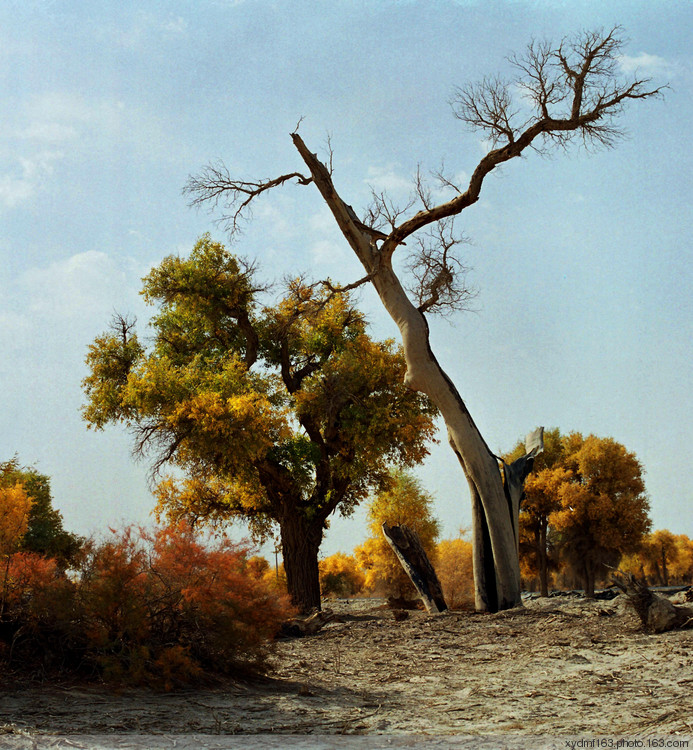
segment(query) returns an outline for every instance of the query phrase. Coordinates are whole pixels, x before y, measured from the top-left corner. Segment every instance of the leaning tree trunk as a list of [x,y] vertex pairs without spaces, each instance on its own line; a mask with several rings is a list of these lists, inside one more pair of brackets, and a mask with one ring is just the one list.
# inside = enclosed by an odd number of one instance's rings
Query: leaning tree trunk
[[521,587],[517,541],[517,511],[506,497],[498,461],[485,442],[454,385],[438,363],[429,346],[429,329],[424,315],[413,305],[392,268],[391,257],[398,243],[388,239],[380,249],[376,246],[372,235],[358,226],[353,213],[337,194],[327,169],[306,146],[295,132],[292,136],[296,147],[309,169],[316,186],[330,209],[342,232],[364,266],[383,304],[400,331],[407,367],[405,382],[409,387],[427,394],[440,410],[448,429],[448,437],[467,479],[472,499],[475,597],[477,610],[494,611],[513,607],[521,604]]
[[321,607],[318,561],[318,553],[322,538],[322,530],[307,522],[297,511],[281,519],[280,526],[283,559],[288,591],[293,605],[302,613],[306,614]]

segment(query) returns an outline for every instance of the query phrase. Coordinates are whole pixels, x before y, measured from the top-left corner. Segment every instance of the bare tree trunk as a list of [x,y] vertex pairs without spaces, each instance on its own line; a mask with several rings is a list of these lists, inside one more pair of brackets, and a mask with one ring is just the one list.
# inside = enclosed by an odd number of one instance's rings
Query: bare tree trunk
[[443,594],[441,584],[416,532],[404,525],[390,527],[387,523],[382,523],[382,530],[385,537],[420,596],[428,612],[440,613],[448,609]]
[[666,561],[666,554],[663,546],[662,549],[662,554],[661,558],[662,564],[662,585],[666,587],[669,585],[669,576]]
[[400,330],[407,367],[405,382],[410,388],[425,393],[439,408],[448,429],[448,438],[467,478],[472,498],[475,590],[477,610],[494,611],[515,607],[521,604],[521,587],[516,530],[512,509],[505,494],[498,461],[485,442],[454,385],[437,361],[429,346],[429,329],[424,315],[413,305],[391,266],[391,256],[396,246],[377,248],[371,234],[360,230],[354,221],[353,214],[337,194],[327,169],[306,146],[298,134],[294,133],[292,137],[296,147],[309,169],[316,186],[333,214],[343,234],[362,263],[385,308]]
[[685,606],[677,606],[667,599],[651,592],[647,586],[639,581],[632,575],[624,575],[617,571],[612,577],[613,582],[621,589],[628,598],[628,602],[639,616],[645,630],[655,633],[676,629],[693,627],[693,608]]
[[594,567],[590,561],[586,560],[583,564],[583,575],[585,596],[589,598],[594,598],[595,592],[595,574]]

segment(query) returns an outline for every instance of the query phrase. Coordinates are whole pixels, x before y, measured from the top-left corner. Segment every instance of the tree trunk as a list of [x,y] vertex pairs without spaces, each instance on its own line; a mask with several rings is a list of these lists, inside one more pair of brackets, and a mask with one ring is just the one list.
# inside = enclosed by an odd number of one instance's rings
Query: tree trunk
[[631,575],[626,575],[616,572],[612,577],[613,582],[621,589],[628,598],[628,602],[639,616],[645,630],[656,633],[682,628],[693,628],[693,608],[685,606],[677,606],[667,599],[651,592],[647,586],[640,582]]
[[448,609],[444,598],[441,585],[416,532],[403,525],[390,527],[387,523],[382,523],[382,530],[386,540],[396,555],[420,596],[428,612],[440,613]]
[[299,510],[282,518],[280,522],[280,529],[284,566],[287,582],[287,588],[293,605],[305,614],[321,608],[318,560],[318,553],[322,537],[322,527],[317,528],[303,519]]
[[584,588],[585,596],[589,598],[594,598],[595,590],[595,572],[593,567],[589,561],[585,561],[583,567],[584,573],[583,577],[584,581]]

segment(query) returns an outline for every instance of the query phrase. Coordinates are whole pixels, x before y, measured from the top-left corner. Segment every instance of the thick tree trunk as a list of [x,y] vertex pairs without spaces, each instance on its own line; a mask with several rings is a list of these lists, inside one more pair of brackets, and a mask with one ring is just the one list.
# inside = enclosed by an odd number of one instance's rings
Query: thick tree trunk
[[322,529],[308,523],[296,512],[282,519],[280,523],[280,529],[284,567],[287,580],[287,588],[293,604],[302,613],[306,614],[314,610],[320,610],[321,606],[318,561],[318,553],[322,537]]
[[521,603],[521,590],[519,564],[513,515],[505,494],[498,462],[483,439],[457,390],[438,363],[429,347],[428,328],[424,317],[412,304],[391,269],[381,267],[373,278],[373,283],[387,310],[400,329],[408,369],[405,381],[410,388],[426,393],[440,410],[448,429],[448,437],[467,479],[472,500],[475,592],[476,608],[482,611],[496,611],[517,606]]

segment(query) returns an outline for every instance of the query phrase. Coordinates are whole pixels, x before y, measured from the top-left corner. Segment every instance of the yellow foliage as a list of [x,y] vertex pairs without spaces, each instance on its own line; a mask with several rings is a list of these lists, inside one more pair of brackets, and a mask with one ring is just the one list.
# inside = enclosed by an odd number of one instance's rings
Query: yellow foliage
[[442,587],[445,600],[450,609],[472,608],[474,604],[474,589],[472,543],[463,536],[440,541],[436,547],[437,555],[436,572]]
[[33,499],[28,496],[21,482],[11,487],[0,487],[0,555],[10,555],[15,552],[28,529],[29,519],[29,513],[33,504]]
[[356,558],[352,555],[348,555],[338,552],[319,561],[320,583],[322,596],[331,596],[344,597],[353,596],[361,592],[365,584],[365,576],[359,567]]
[[693,579],[693,543],[686,534],[676,535],[666,529],[660,529],[644,537],[638,550],[623,560],[619,566],[622,571],[630,573],[652,585],[690,584]]
[[354,551],[358,565],[365,571],[365,589],[374,593],[405,598],[414,594],[414,587],[382,533],[382,524],[407,526],[418,534],[423,547],[435,566],[436,543],[439,532],[439,523],[432,515],[432,498],[422,489],[418,480],[407,472],[395,472],[392,487],[374,498],[369,507],[369,531],[371,536]]

